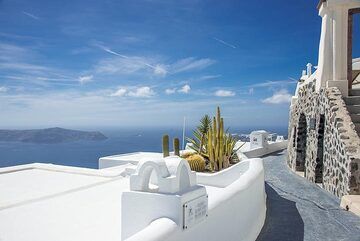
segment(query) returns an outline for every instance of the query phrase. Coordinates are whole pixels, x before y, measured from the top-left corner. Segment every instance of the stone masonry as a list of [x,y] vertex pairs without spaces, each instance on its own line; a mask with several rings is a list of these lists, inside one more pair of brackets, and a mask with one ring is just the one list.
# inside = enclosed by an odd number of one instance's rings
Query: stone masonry
[[360,139],[356,131],[353,123],[347,110],[346,105],[338,88],[334,87],[328,88],[321,88],[319,92],[315,91],[315,80],[300,87],[297,99],[292,105],[290,111],[288,158],[288,165],[295,171],[303,171],[306,178],[312,182],[322,183],[322,187],[340,198],[344,195],[355,194],[360,194]]

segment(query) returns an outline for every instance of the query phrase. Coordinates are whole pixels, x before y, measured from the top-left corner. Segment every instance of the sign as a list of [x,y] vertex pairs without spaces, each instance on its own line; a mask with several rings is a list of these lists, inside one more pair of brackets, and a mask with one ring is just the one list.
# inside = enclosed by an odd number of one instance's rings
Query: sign
[[204,220],[207,217],[208,213],[208,197],[209,196],[205,195],[185,203],[183,206],[183,218],[184,216],[183,223],[183,229],[188,229]]

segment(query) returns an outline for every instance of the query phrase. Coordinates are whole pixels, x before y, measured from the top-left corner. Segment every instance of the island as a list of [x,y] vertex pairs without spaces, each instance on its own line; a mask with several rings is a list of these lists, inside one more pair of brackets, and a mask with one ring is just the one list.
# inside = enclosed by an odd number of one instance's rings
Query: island
[[57,127],[53,128],[40,129],[20,130],[0,130],[0,141],[7,142],[24,142],[29,143],[52,144],[84,140],[89,141],[101,141],[107,139],[105,135],[100,132],[96,131],[83,131],[67,129]]

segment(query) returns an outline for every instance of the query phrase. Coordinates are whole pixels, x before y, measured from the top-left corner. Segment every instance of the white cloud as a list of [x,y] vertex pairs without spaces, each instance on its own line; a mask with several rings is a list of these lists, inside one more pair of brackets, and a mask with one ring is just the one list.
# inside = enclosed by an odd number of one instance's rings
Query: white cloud
[[89,75],[85,76],[80,76],[78,79],[78,81],[81,83],[79,84],[84,84],[92,81],[93,79],[93,75]]
[[[215,61],[207,58],[203,59],[197,59],[192,57],[179,60],[172,64],[167,64],[157,63],[160,62],[156,59],[139,56],[127,56],[111,51],[113,50],[105,49],[103,50],[107,52],[112,54],[117,57],[103,59],[99,61],[95,68],[96,73],[111,74],[120,74],[127,75],[144,72],[147,76],[150,73],[156,76],[163,77],[169,74],[173,74],[203,69],[215,63]],[[218,76],[208,76],[208,79],[212,78],[216,78]]]
[[0,42],[0,60],[4,61],[9,62],[12,60],[16,60],[18,61],[28,57],[33,54],[30,50],[27,49],[16,45],[4,43]]
[[226,90],[218,90],[215,92],[215,96],[222,97],[232,97],[236,95],[236,93],[232,91]]
[[33,19],[37,20],[41,19],[39,17],[35,15],[28,12],[23,11],[22,13],[27,16]]
[[293,80],[281,80],[277,81],[266,81],[262,83],[255,84],[248,87],[254,87],[252,88],[259,87],[269,87],[280,86],[289,85],[297,83],[297,81]]
[[160,64],[158,64],[155,66],[154,73],[155,75],[162,76],[166,76],[168,72],[167,71],[165,66]]
[[187,84],[185,85],[178,90],[179,94],[180,93],[188,94],[189,93],[191,89],[190,85]]
[[263,103],[270,104],[281,104],[290,103],[292,97],[286,89],[282,89],[282,90],[276,92],[270,97],[263,100],[262,101]]
[[248,91],[249,96],[250,95],[254,94],[254,88],[250,88]]
[[173,89],[166,89],[165,92],[167,95],[174,94],[176,92],[176,88],[171,88]]
[[136,88],[135,90],[129,92],[128,95],[128,96],[135,97],[144,97],[146,98],[151,97],[155,95],[155,93],[151,88],[147,86],[143,86],[143,87]]
[[158,58],[139,56],[128,56],[121,53],[116,52],[107,47],[100,44],[93,44],[96,46],[106,52],[117,57],[100,60],[95,68],[98,73],[117,74],[131,74],[143,71],[147,71],[146,75],[148,75],[150,70],[153,75],[163,77],[169,74],[173,74],[190,71],[199,70],[203,69],[215,63],[215,60],[207,58],[201,58],[199,59],[192,57],[181,59],[173,63],[160,63]]
[[8,90],[8,88],[4,86],[0,86],[0,92],[7,92]]
[[[2,115],[1,122],[3,126],[12,126],[17,127],[25,125],[23,119],[27,120],[26,124],[30,126],[55,126],[60,125],[64,127],[70,127],[75,125],[92,128],[95,126],[118,126],[120,122],[124,126],[170,126],[182,120],[187,115],[189,123],[197,124],[201,114],[198,110],[201,109],[208,113],[212,112],[216,105],[227,106],[227,111],[223,110],[224,113],[242,113],[247,110],[248,106],[239,104],[229,99],[215,99],[210,97],[209,99],[200,99],[196,101],[191,100],[169,99],[164,101],[160,98],[149,98],[144,100],[140,98],[121,98],[111,97],[109,93],[115,92],[119,88],[113,89],[100,89],[96,91],[86,92],[77,88],[70,90],[65,90],[61,89],[49,92],[37,92],[25,93],[15,92],[8,95],[0,95],[0,99]],[[118,86],[132,91],[136,86]],[[54,110],[50,116],[47,110]],[[236,109],[240,107],[242,111]],[[190,108],[181,108],[187,106]]]
[[[41,54],[34,50],[35,48],[17,46],[19,45],[8,44],[0,42],[0,69],[4,74],[8,73],[8,77],[6,78],[14,79],[18,81],[25,82],[28,84],[32,84],[44,86],[47,85],[54,84],[71,85],[69,84],[76,85],[78,82],[78,77],[73,75],[70,70],[56,68],[36,63],[43,63],[43,58]],[[10,72],[12,76],[9,76]]]
[[207,80],[216,79],[222,76],[220,75],[204,75],[206,76],[202,76],[197,80]]
[[145,58],[139,57],[133,57],[125,58],[119,57],[115,57],[113,58],[108,58],[100,60],[98,63],[95,67],[95,71],[98,73],[105,74],[109,74],[128,75],[133,74],[137,72],[144,71],[147,69],[146,65],[142,64],[142,62],[147,61]]
[[109,59],[99,62],[99,66],[96,68],[100,72],[106,72],[114,74],[115,73],[119,73],[130,74],[148,68],[152,69],[154,75],[163,76],[167,75],[167,71],[164,65],[160,64],[154,64],[152,63],[157,62],[152,59],[144,57],[130,56],[124,55],[114,51],[107,47],[102,45],[96,44],[96,46],[100,48],[106,52],[111,54],[117,56],[117,58]]
[[220,43],[221,43],[226,46],[236,49],[237,47],[236,46],[224,41],[224,40],[214,37],[213,39],[219,42]]
[[171,72],[173,73],[177,73],[195,70],[200,70],[205,68],[215,63],[215,60],[209,59],[210,58],[197,59],[193,57],[189,57],[189,58],[182,59],[178,61],[171,65]]
[[128,90],[124,88],[120,88],[115,92],[113,93],[109,96],[118,97],[122,97],[126,95],[127,91]]
[[112,97],[126,97],[124,96],[133,97],[146,98],[154,96],[156,94],[154,90],[150,87],[146,86],[138,87],[133,86],[129,86],[127,87],[121,87],[119,88],[114,92],[109,95]]

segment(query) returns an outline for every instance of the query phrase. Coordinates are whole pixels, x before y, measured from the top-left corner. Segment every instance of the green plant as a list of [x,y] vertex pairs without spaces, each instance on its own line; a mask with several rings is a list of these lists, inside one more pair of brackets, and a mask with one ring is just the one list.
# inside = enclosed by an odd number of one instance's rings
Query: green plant
[[168,135],[164,135],[162,138],[162,143],[163,157],[168,157],[169,155],[169,137]]
[[204,115],[200,120],[200,124],[193,132],[193,134],[194,138],[187,138],[187,142],[188,140],[192,145],[189,147],[201,155],[206,150],[207,140],[206,142],[208,130],[210,129],[211,125],[211,117],[210,119],[209,115]]
[[191,170],[199,172],[201,172],[205,171],[205,160],[202,156],[198,154],[193,154],[195,155],[188,156],[186,159],[188,162],[190,166]]
[[245,144],[244,142],[240,147],[238,147],[235,151],[235,146],[237,142],[236,138],[235,138],[229,133],[228,132],[225,136],[225,158],[227,165],[229,165],[235,160],[237,160],[237,155],[236,153],[241,146]]
[[224,131],[224,121],[221,115],[220,107],[217,107],[216,114],[211,122],[210,116],[206,115],[202,118],[200,124],[193,133],[194,137],[193,139],[187,138],[188,141],[192,144],[191,148],[198,154],[208,159],[210,164],[209,166],[211,171],[219,171],[230,166],[237,158],[235,147],[237,141],[228,131],[228,129]]
[[228,130],[224,131],[224,122],[221,116],[220,107],[217,107],[216,117],[213,118],[212,126],[209,130],[207,136],[207,156],[209,160],[210,164],[210,169],[213,171],[219,171],[230,166],[230,163],[235,159],[237,150],[234,150],[236,142],[237,142],[235,138],[228,132]]
[[180,156],[180,143],[179,138],[174,138],[173,143],[174,153],[176,156]]

